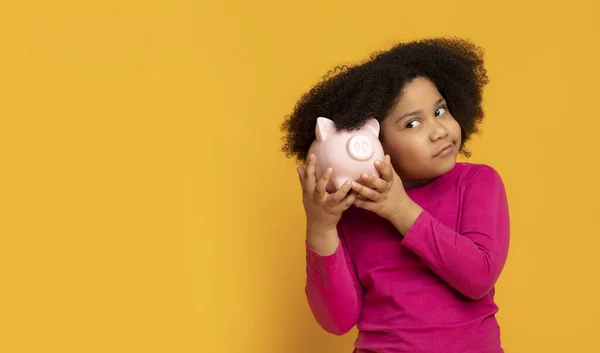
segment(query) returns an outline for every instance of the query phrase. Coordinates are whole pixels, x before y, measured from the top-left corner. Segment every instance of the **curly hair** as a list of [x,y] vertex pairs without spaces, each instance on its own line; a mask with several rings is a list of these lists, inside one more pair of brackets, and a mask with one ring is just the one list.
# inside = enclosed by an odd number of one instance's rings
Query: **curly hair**
[[372,53],[368,60],[358,64],[338,66],[328,72],[319,83],[303,95],[281,125],[281,129],[284,133],[282,151],[289,157],[294,157],[301,162],[306,161],[308,150],[315,138],[315,126],[317,118],[322,116],[333,120],[338,130],[351,130],[362,126],[369,118],[373,117],[382,122],[399,100],[403,87],[419,76],[432,81],[448,104],[448,108],[460,126],[462,135],[461,142],[461,153],[467,157],[471,154],[463,148],[472,134],[479,132],[478,127],[484,116],[482,105],[482,91],[488,80],[483,58],[485,51],[468,40],[457,38],[430,38],[397,44],[387,51]]

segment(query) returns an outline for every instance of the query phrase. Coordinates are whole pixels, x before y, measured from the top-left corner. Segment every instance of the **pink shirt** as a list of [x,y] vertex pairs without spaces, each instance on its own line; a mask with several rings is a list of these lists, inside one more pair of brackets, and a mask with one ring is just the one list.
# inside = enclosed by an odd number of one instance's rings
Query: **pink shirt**
[[498,173],[489,166],[458,162],[452,170],[426,185],[407,189],[408,196],[425,210],[404,238],[391,223],[373,213],[353,207],[347,210],[338,224],[340,247],[331,256],[320,256],[307,245],[307,273],[306,292],[309,304],[316,320],[326,331],[336,334],[344,334],[358,324],[358,332],[354,353],[376,352],[381,353],[501,353],[500,329],[495,317],[498,308],[494,301],[494,286],[506,262],[509,245],[509,214],[504,185]]

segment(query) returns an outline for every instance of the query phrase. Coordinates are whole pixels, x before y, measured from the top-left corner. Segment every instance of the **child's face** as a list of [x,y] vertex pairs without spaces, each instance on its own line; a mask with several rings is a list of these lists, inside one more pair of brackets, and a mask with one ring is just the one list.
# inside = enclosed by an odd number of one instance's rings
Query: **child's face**
[[416,78],[404,87],[400,100],[381,124],[383,136],[382,144],[385,152],[390,155],[393,166],[404,183],[408,186],[419,183],[446,173],[454,167],[460,147],[461,137],[460,126],[450,113],[444,100],[434,84],[426,78]]

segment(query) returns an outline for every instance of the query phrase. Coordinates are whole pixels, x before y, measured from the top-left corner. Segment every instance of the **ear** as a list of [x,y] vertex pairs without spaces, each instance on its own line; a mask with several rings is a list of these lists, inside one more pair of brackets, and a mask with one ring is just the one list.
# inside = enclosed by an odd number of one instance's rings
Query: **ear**
[[317,141],[321,142],[325,140],[332,134],[335,132],[335,125],[333,121],[327,118],[323,117],[318,117],[317,120],[315,131],[316,133]]
[[374,118],[370,118],[366,123],[365,126],[369,128],[374,132],[376,136],[379,136],[380,129],[380,125],[378,121]]

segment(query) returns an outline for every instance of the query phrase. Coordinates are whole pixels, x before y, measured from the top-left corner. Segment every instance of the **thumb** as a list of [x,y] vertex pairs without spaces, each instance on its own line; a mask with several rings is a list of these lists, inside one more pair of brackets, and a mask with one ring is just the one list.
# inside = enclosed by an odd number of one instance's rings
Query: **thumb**
[[305,171],[306,170],[302,167],[298,167],[297,170],[297,174],[298,172],[299,179],[302,184],[304,183]]

